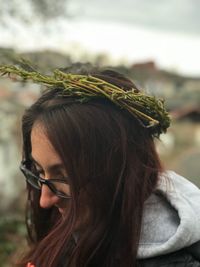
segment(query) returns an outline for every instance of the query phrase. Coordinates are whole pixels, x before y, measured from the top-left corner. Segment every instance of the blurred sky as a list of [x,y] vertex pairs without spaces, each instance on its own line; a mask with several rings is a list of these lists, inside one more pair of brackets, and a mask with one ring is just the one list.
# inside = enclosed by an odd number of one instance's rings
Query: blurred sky
[[111,59],[113,64],[122,63],[131,64],[137,61],[155,60],[159,67],[175,71],[184,74],[194,76],[200,76],[200,15],[199,17],[200,4],[200,0],[89,0],[66,0],[66,5],[68,12],[68,18],[59,17],[55,19],[50,20],[46,23],[38,18],[37,14],[32,13],[27,0],[12,0],[11,2],[15,5],[19,4],[18,11],[25,18],[23,23],[15,17],[6,15],[6,11],[1,15],[0,26],[0,46],[11,47],[15,47],[20,50],[31,50],[48,48],[66,52],[70,51],[76,60],[79,60],[81,53],[89,54],[102,53],[108,54]]
[[71,6],[80,11],[80,16],[102,21],[102,20],[119,22],[126,23],[137,26],[142,26],[151,29],[155,29],[171,31],[186,34],[200,35],[200,18],[199,14],[200,6],[200,0],[75,0],[71,2]]

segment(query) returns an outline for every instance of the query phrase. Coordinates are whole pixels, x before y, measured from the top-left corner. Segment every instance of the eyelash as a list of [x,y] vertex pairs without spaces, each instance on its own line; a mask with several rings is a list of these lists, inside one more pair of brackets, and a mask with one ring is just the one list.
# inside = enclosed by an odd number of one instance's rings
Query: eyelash
[[44,174],[44,171],[39,169],[36,169],[37,174],[39,175]]
[[45,173],[44,172],[42,169],[38,169],[35,165],[34,168],[33,166],[34,170],[38,176],[39,176]]

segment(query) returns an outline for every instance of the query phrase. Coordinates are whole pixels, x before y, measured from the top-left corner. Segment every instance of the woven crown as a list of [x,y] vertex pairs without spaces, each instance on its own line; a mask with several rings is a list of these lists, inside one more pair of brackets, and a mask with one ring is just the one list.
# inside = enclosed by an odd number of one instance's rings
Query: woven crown
[[80,101],[84,102],[89,100],[94,97],[105,98],[109,100],[121,108],[126,110],[134,116],[138,120],[142,127],[148,128],[151,134],[158,137],[162,133],[166,131],[170,124],[170,120],[169,115],[164,106],[164,101],[153,96],[148,95],[133,88],[131,91],[124,91],[123,89],[116,86],[103,80],[90,75],[80,75],[63,72],[59,70],[55,70],[52,75],[44,75],[37,71],[30,71],[14,66],[2,65],[4,66],[0,66],[0,73],[3,75],[9,75],[13,74],[22,79],[23,80],[30,80],[33,82],[46,85],[48,87],[56,87],[63,88],[62,96],[71,96],[78,97]]

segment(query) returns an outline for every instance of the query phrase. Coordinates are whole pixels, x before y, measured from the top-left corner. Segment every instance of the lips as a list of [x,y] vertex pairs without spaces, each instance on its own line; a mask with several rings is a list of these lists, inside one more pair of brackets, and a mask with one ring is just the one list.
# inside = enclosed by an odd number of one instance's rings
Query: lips
[[63,216],[64,212],[64,209],[62,208],[58,208],[58,210]]
[[64,215],[64,213],[65,215],[68,208],[67,202],[58,202],[60,203],[56,203],[56,205],[54,205],[58,210],[60,214]]

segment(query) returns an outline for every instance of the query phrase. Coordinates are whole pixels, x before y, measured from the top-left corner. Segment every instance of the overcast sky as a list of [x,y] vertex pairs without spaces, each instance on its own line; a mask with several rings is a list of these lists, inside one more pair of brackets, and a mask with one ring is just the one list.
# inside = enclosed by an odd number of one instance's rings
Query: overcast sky
[[122,23],[126,23],[134,25],[139,25],[150,28],[167,30],[170,31],[175,31],[190,34],[195,34],[200,35],[200,1],[198,0],[71,0],[70,5],[75,8],[78,15],[83,18],[90,18],[96,20],[113,21]]

